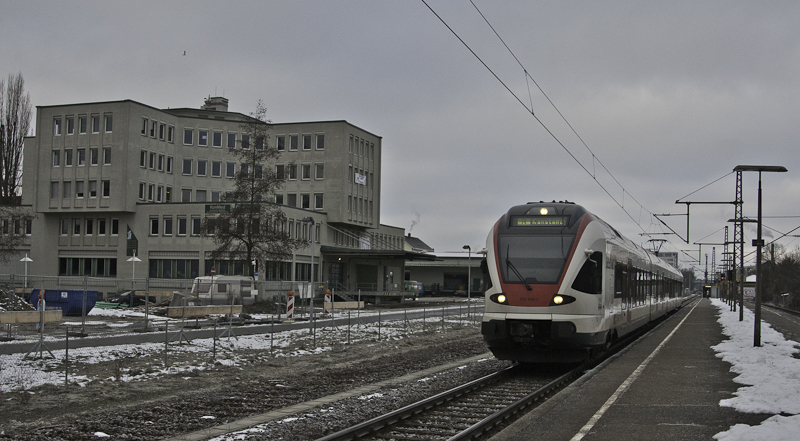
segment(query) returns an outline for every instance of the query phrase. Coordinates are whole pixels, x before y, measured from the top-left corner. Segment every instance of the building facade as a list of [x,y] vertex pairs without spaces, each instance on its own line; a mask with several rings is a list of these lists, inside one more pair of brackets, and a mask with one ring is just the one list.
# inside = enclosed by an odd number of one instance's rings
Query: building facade
[[[159,109],[131,100],[36,107],[36,136],[25,139],[22,202],[35,213],[29,249],[21,249],[32,257],[28,273],[51,276],[82,276],[120,278],[145,277],[164,279],[188,279],[208,274],[213,266],[217,274],[250,275],[257,269],[263,280],[309,280],[312,253],[317,281],[333,280],[349,289],[368,284],[375,290],[385,290],[402,282],[404,230],[380,224],[382,138],[344,121],[330,121],[270,124],[267,146],[281,152],[273,168],[288,179],[270,203],[278,204],[288,217],[284,227],[295,237],[314,241],[285,261],[252,263],[234,259],[212,262],[209,257],[214,243],[199,235],[202,219],[226,208],[226,192],[232,189],[234,175],[243,168],[229,150],[251,145],[241,126],[250,120],[249,116],[229,111],[227,98],[208,98],[201,108]],[[141,261],[138,267],[127,263],[134,253]],[[384,275],[397,272],[396,282]]]

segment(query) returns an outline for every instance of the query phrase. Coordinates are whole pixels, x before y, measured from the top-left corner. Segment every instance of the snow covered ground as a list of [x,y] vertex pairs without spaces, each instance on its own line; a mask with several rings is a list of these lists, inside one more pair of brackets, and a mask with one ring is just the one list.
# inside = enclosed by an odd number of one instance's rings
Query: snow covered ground
[[729,306],[720,300],[714,298],[713,303],[720,311],[719,321],[723,328],[723,333],[730,338],[713,347],[719,357],[732,364],[731,371],[739,375],[734,380],[743,386],[736,391],[735,397],[721,401],[719,405],[733,408],[740,412],[775,414],[756,427],[743,424],[736,424],[727,431],[715,435],[714,439],[724,441],[764,440],[777,441],[792,441],[800,439],[800,361],[793,356],[800,351],[798,343],[785,339],[783,335],[771,328],[769,324],[762,321],[761,330],[761,347],[753,347],[754,313],[744,308],[744,320],[739,322],[739,312],[731,312]]
[[[380,323],[360,323],[353,314],[353,324],[348,332],[347,326],[329,327],[324,319],[317,321],[316,338],[306,329],[278,332],[274,334],[245,335],[234,338],[222,338],[215,343],[213,339],[193,339],[190,344],[180,344],[174,341],[168,345],[171,360],[168,367],[162,365],[165,343],[140,343],[97,348],[93,347],[70,349],[69,356],[71,365],[86,367],[85,371],[96,373],[85,375],[72,369],[69,378],[70,383],[83,386],[92,381],[141,381],[172,374],[190,373],[199,370],[213,369],[215,365],[238,366],[251,363],[256,359],[265,360],[280,357],[295,357],[310,354],[330,351],[333,344],[349,341],[354,344],[358,342],[410,338],[413,333],[427,330],[436,332],[442,330],[442,316],[431,315],[427,319],[399,320],[384,320]],[[59,385],[64,383],[64,350],[53,350],[54,358],[26,358],[24,354],[13,354],[0,357],[0,392],[27,390],[46,384]],[[91,322],[102,322],[103,317],[141,319],[145,314],[130,310],[108,310],[96,309],[88,315]],[[116,360],[151,360],[145,370],[140,367],[122,367],[109,376],[107,369],[91,369],[92,365],[114,365]],[[460,314],[445,316],[446,326],[463,325],[474,322],[475,318]],[[362,312],[360,317],[373,316],[378,312]],[[213,352],[217,357],[212,363],[209,359]],[[79,326],[80,322],[71,325]]]

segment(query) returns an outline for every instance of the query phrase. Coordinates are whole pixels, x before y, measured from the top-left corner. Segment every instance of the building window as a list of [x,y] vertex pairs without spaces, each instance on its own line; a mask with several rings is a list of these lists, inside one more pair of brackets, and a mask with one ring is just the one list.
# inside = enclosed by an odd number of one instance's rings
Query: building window
[[285,135],[278,135],[276,138],[276,142],[277,150],[280,151],[285,151]]
[[235,176],[235,163],[233,162],[226,162],[226,178],[234,178]]
[[163,200],[164,187],[161,185],[160,184],[157,188],[156,201],[158,202],[162,202]]
[[201,218],[199,217],[194,217],[194,215],[191,219],[191,233],[193,236],[197,236],[201,234]]
[[193,143],[193,129],[186,128],[184,129],[183,144],[186,145],[192,145]]
[[323,194],[321,193],[315,193],[314,196],[315,203],[314,204],[314,208],[317,209],[323,209],[324,207],[324,201]]
[[149,121],[147,118],[143,118],[142,121],[141,135],[146,136],[147,134],[148,125]]
[[298,144],[299,140],[298,135],[289,135],[289,144],[290,142],[289,149],[291,151],[297,151],[298,149]]
[[212,134],[212,146],[214,147],[221,148],[222,146],[222,132],[220,131],[214,131]]
[[90,165],[94,166],[98,165],[99,161],[99,149],[97,148],[90,148]]
[[93,229],[94,224],[93,219],[90,218],[85,220],[85,235],[89,236],[94,234]]
[[84,166],[85,164],[86,156],[84,147],[79,149],[77,149],[77,166]]
[[172,199],[172,187],[166,187],[165,192],[165,202],[169,203]]
[[240,165],[240,172],[242,175],[249,176],[249,164],[245,163],[244,163]]
[[166,131],[166,124],[162,123],[160,123],[159,126],[158,135],[158,139],[163,141],[165,139]]
[[303,146],[303,150],[311,150],[311,143],[312,139],[310,134],[306,134],[302,135]]
[[207,146],[208,144],[208,130],[199,130],[198,143],[199,146]]
[[73,235],[80,235],[81,227],[81,219],[79,218],[73,218]]
[[262,179],[263,177],[263,166],[260,164],[255,164],[254,167],[254,178],[257,179]]
[[166,216],[168,217],[164,217],[164,222],[163,235],[166,236],[172,236],[173,232],[173,218],[170,216]]
[[301,194],[301,208],[305,209],[309,209],[310,207],[310,195],[308,194]]
[[151,170],[155,169],[156,163],[156,153],[154,152],[150,152],[149,155],[149,167]]
[[288,164],[287,167],[288,175],[288,179],[291,180],[296,180],[297,178],[297,165],[295,164]]
[[159,171],[164,171],[165,155],[161,154],[158,156],[157,169]]
[[145,199],[146,183],[142,182],[140,182],[139,185],[139,197],[138,195],[139,200],[143,200]]
[[78,117],[78,126],[79,134],[86,134],[87,130],[87,118],[86,114]]
[[72,166],[73,164],[73,151],[72,149],[68,149],[64,151],[65,155],[64,156],[64,165],[67,166]]
[[196,190],[196,195],[195,202],[206,202],[206,197],[207,193],[206,190]]
[[59,195],[59,182],[57,181],[51,181],[50,198],[51,199],[58,199]]
[[104,120],[105,124],[105,132],[108,133],[112,133],[113,121],[112,115],[105,115]]
[[220,161],[212,161],[212,165],[211,176],[214,177],[221,177],[221,172],[222,162]]
[[168,156],[167,159],[166,172],[170,174],[173,172],[173,158],[172,156]]
[[158,232],[159,228],[159,218],[157,217],[151,217],[149,220],[149,233],[151,236],[155,236],[159,234]]
[[92,115],[91,117],[91,121],[92,133],[99,133],[100,129],[100,120],[99,115]]
[[304,180],[309,180],[311,176],[311,164],[301,164],[301,179]]
[[97,196],[97,181],[95,180],[91,180],[89,181],[88,182],[88,187],[89,197],[92,198],[96,198]]
[[181,198],[182,196],[181,202],[191,202],[191,196],[192,190],[190,189],[182,189],[181,192]]
[[285,166],[282,164],[278,164],[280,165],[276,165],[276,175],[277,179],[284,179],[285,173]]
[[64,182],[63,183],[62,194],[62,198],[64,199],[68,199],[72,197],[71,185],[71,181],[66,181]]
[[111,147],[104,147],[102,152],[103,156],[103,165],[110,165],[111,163]]
[[170,125],[169,127],[168,125],[167,138],[167,142],[172,143],[174,142],[174,126]]
[[184,216],[178,216],[177,219],[177,224],[178,228],[177,233],[178,236],[186,236],[187,232],[187,218]]
[[323,134],[317,134],[316,137],[316,149],[319,150],[324,150],[325,146],[325,135]]
[[192,173],[192,159],[183,159],[183,163],[182,174],[185,175],[191,175]]
[[76,198],[83,198],[84,196],[84,181],[76,181]]
[[66,120],[67,134],[70,135],[74,134],[75,124],[74,117],[71,116],[66,118]]
[[197,176],[206,176],[207,172],[207,160],[203,160],[199,159],[197,161]]
[[211,202],[220,202],[220,191],[216,190],[212,190],[211,193]]
[[60,150],[54,150],[52,153],[52,163],[53,167],[59,167],[60,165]]
[[[287,206],[294,207],[298,206],[297,205],[297,195],[291,193],[287,195]],[[291,222],[290,225],[292,225]]]
[[230,149],[234,149],[236,146],[236,133],[228,133],[227,138],[227,147]]
[[60,235],[65,236],[69,234],[69,219],[65,218],[61,218],[60,221]]
[[242,134],[241,139],[241,148],[244,149],[249,149],[250,147],[250,136],[246,134]]
[[106,198],[110,197],[110,180],[102,180],[101,183],[101,189],[102,197]]
[[276,194],[275,197],[275,203],[279,205],[283,205],[284,201],[284,197],[283,194]]
[[106,218],[99,218],[98,221],[98,229],[97,235],[102,236],[106,235]]
[[148,191],[147,200],[151,202],[154,200],[155,192],[155,185],[153,184],[149,184],[148,187]]
[[56,136],[60,136],[62,132],[62,121],[60,117],[55,119],[54,120],[54,135]]
[[111,235],[116,237],[119,233],[119,219],[115,218],[111,218]]
[[146,167],[147,159],[147,152],[143,150],[141,151],[140,152],[140,167],[144,168]]
[[150,137],[152,138],[156,138],[157,129],[158,123],[157,121],[151,121],[150,130]]
[[315,179],[319,180],[324,179],[324,163],[319,163],[315,164]]

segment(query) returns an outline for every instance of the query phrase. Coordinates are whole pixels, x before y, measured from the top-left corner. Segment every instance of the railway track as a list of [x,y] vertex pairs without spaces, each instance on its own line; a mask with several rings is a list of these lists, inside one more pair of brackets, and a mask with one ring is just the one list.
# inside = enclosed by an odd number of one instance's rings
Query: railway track
[[581,366],[565,373],[553,370],[538,372],[519,366],[515,366],[473,381],[384,415],[322,438],[317,441],[368,440],[461,440],[474,439],[499,424],[549,395],[581,374],[586,366]]
[[655,327],[648,326],[619,340],[599,357],[565,372],[566,368],[527,369],[523,366],[515,366],[473,381],[434,396],[316,440],[318,441],[381,440],[471,440],[480,439],[502,424],[515,420],[519,416],[577,379],[587,370],[606,360]]

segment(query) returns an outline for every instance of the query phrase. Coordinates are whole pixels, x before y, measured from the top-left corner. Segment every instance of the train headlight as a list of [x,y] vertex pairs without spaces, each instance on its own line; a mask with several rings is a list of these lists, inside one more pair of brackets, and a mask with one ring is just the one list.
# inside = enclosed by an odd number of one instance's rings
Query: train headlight
[[540,210],[540,214],[543,215],[547,215],[548,213],[548,209],[546,207],[542,207]]
[[503,293],[497,293],[499,294],[494,294],[490,296],[490,300],[496,303],[504,305],[508,305],[508,300],[507,296]]
[[576,298],[571,296],[556,294],[552,298],[549,306],[559,306],[568,304],[576,301]]

